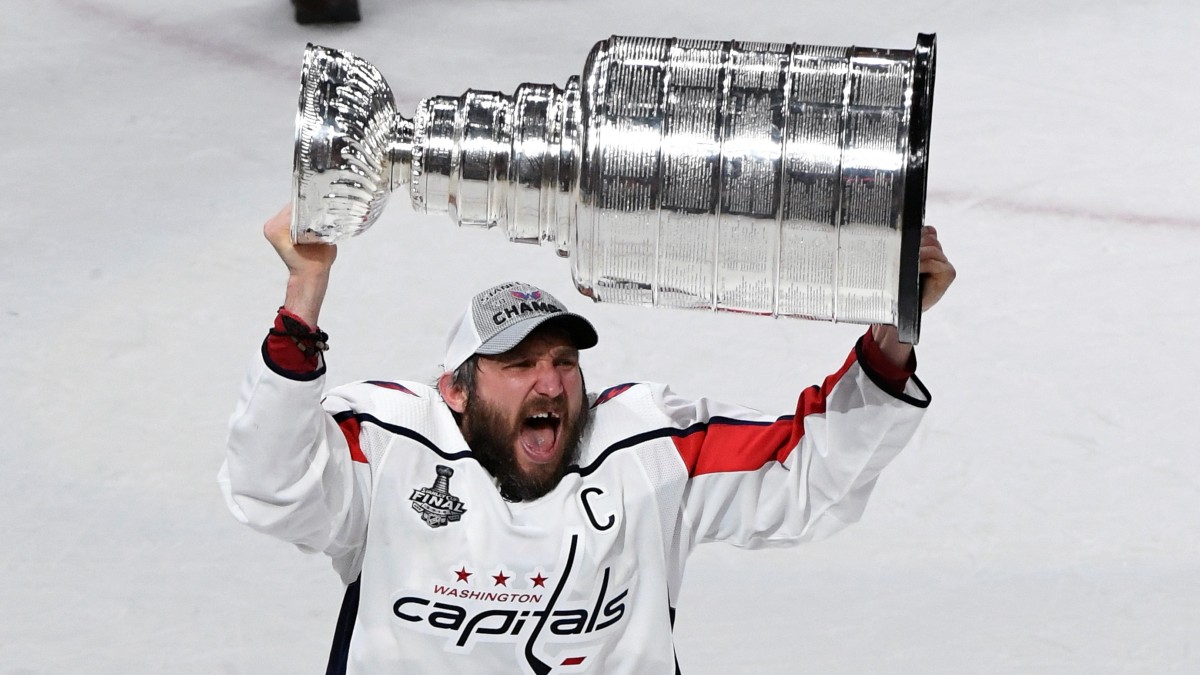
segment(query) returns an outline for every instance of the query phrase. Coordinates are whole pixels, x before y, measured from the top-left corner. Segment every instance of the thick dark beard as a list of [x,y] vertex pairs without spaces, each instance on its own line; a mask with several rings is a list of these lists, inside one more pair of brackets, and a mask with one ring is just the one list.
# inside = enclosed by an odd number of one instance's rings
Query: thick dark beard
[[591,411],[585,396],[580,410],[572,419],[569,428],[559,429],[565,436],[564,452],[551,473],[532,477],[524,473],[516,462],[515,454],[521,428],[512,429],[497,409],[477,396],[469,394],[462,417],[462,431],[474,457],[497,480],[501,497],[512,502],[531,501],[546,495],[557,486],[569,467],[578,461],[581,439],[590,421]]

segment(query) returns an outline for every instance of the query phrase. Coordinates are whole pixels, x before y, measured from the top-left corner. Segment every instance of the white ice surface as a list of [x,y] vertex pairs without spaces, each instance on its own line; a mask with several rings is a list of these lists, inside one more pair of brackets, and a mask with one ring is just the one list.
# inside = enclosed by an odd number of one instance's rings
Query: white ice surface
[[[238,380],[283,296],[283,271],[259,233],[261,222],[289,198],[293,115],[301,54],[307,40],[358,52],[381,68],[406,112],[423,96],[567,80],[595,41],[613,33],[911,48],[917,32],[937,32],[939,50],[928,215],[961,273],[956,286],[924,322],[920,372],[936,398],[918,437],[882,479],[862,523],[827,542],[790,550],[745,552],[713,544],[694,555],[677,617],[679,657],[684,673],[1200,673],[1200,360],[1196,356],[1200,246],[1199,83],[1192,60],[1200,10],[1189,2],[861,2],[847,3],[525,0],[362,0],[365,22],[351,27],[307,28],[292,24],[287,0],[0,0],[0,538],[0,673],[322,673],[342,588],[327,562],[239,526],[223,507],[214,479]],[[432,378],[450,317],[475,289],[515,276],[539,283],[593,317],[603,341],[583,362],[593,387],[637,378],[673,382],[676,389],[786,412],[796,392],[838,366],[860,327],[588,304],[572,290],[567,264],[545,249],[507,244],[497,232],[458,231],[445,217],[419,217],[396,199],[376,229],[342,247],[322,322],[331,335],[330,383],[373,377]]]

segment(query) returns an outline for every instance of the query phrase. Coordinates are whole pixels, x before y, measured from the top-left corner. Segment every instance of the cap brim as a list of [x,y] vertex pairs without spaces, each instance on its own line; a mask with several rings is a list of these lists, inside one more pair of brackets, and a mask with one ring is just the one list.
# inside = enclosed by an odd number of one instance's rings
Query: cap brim
[[488,356],[501,354],[518,346],[529,334],[542,325],[554,322],[565,330],[577,349],[587,349],[595,346],[598,342],[598,335],[589,321],[580,315],[568,312],[556,313],[558,314],[537,316],[522,321],[514,322],[480,346],[474,353]]

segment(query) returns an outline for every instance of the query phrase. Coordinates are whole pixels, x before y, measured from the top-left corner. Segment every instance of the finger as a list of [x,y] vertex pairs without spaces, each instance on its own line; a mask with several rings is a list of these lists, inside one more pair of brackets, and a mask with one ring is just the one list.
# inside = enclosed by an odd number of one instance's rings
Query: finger
[[940,260],[930,259],[921,261],[919,268],[919,273],[923,276],[947,277],[953,279],[956,274],[956,271],[952,264],[945,260]]
[[[264,225],[264,235],[271,243],[277,247],[290,243],[291,227],[292,206],[289,202],[274,215],[270,217]],[[284,242],[283,239],[285,233],[288,238],[288,242]]]
[[954,280],[954,273],[941,273],[937,274],[922,275],[923,280],[921,298],[922,310],[928,310],[938,302],[944,295]]
[[926,260],[934,260],[949,261],[943,249],[938,246],[924,246],[920,248],[918,257],[919,261],[923,262]]
[[954,282],[956,278],[956,271],[949,265],[944,266],[940,265],[922,268],[921,274],[922,284],[922,295],[923,299],[936,301]]

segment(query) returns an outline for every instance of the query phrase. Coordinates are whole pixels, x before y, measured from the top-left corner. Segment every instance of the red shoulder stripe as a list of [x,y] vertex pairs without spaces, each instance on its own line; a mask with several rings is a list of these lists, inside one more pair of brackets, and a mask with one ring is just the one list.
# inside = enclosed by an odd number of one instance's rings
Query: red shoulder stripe
[[781,417],[773,422],[754,422],[724,418],[713,418],[706,424],[697,425],[696,431],[672,438],[689,472],[690,477],[711,473],[758,470],[772,461],[783,462],[798,445],[804,434],[804,420],[807,416],[825,413],[827,399],[831,391],[855,362],[855,355],[852,351],[841,369],[825,379],[822,385],[809,387],[799,397],[795,414]]
[[611,387],[598,395],[595,401],[592,405],[593,408],[623,393],[633,387],[634,383],[628,383]]
[[366,383],[379,387],[402,392],[413,396],[417,396],[416,394],[406,387],[395,382],[371,380]]
[[348,442],[351,459],[356,462],[365,463],[369,463],[361,448],[359,436],[361,428],[358,419],[352,416],[348,416],[338,420],[338,424]]

